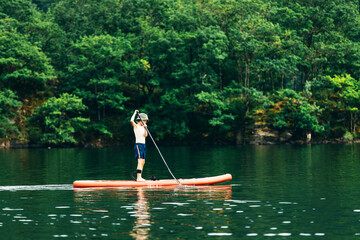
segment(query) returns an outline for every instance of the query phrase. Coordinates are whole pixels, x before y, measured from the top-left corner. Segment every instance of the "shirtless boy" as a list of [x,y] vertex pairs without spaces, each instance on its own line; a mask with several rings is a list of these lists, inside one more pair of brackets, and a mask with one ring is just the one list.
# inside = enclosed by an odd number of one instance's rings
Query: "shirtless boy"
[[146,181],[142,177],[143,165],[144,167],[146,154],[145,138],[146,138],[148,134],[146,129],[147,125],[146,124],[148,120],[148,116],[144,113],[140,113],[138,117],[136,118],[137,124],[135,121],[136,114],[140,112],[137,110],[135,110],[132,116],[130,121],[133,127],[133,130],[135,135],[135,139],[136,139],[134,148],[135,152],[135,157],[138,162],[137,169],[137,181]]

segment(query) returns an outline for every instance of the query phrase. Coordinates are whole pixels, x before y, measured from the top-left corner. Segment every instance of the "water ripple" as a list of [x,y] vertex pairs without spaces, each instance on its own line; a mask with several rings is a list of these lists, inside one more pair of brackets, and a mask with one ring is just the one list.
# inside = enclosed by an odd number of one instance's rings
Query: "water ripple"
[[73,190],[73,188],[72,184],[56,184],[52,185],[32,185],[14,186],[0,186],[0,191],[30,191],[49,190],[51,191],[56,190]]

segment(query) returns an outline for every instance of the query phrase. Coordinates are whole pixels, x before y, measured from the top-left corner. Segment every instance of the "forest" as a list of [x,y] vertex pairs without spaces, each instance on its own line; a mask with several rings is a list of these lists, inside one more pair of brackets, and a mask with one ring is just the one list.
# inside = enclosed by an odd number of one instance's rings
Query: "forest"
[[134,138],[129,119],[136,108],[149,115],[148,127],[155,139],[165,144],[245,144],[250,142],[255,130],[260,128],[288,134],[287,142],[292,139],[318,141],[341,140],[354,141],[360,138],[360,26],[359,1],[347,0],[125,0],[0,0],[0,137],[1,141],[14,140],[54,146],[104,146],[114,144],[133,144]]

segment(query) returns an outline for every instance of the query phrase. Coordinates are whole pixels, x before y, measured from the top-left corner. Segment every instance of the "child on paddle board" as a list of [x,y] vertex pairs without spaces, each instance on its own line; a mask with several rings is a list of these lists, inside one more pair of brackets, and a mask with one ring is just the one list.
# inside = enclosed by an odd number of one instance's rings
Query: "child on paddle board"
[[[135,110],[132,116],[130,121],[133,127],[133,129],[135,136],[135,144],[134,148],[135,152],[135,157],[138,163],[136,173],[137,171],[137,181],[146,181],[142,177],[143,165],[144,167],[146,154],[145,138],[146,138],[148,134],[146,129],[147,125],[146,124],[148,120],[148,116],[144,113],[139,113],[139,111]],[[140,115],[136,118],[137,123],[135,123],[135,118],[138,113]]]

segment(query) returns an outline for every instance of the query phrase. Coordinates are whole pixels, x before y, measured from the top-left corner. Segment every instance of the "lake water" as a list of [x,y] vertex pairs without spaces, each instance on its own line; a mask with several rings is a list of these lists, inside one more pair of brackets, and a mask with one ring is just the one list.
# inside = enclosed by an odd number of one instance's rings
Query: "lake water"
[[[130,172],[136,168],[132,147],[126,147],[99,149],[13,149],[0,151],[0,227],[1,239],[21,240],[26,239],[145,239],[237,239],[241,238],[252,239],[355,239],[360,237],[360,145],[343,145],[279,146],[203,147],[159,147],[174,174],[178,178],[204,177],[229,173],[233,174],[233,180],[225,183],[209,186],[198,187],[146,188],[89,189],[77,190],[72,188],[73,180],[96,179],[130,179]],[[153,175],[161,179],[172,178],[155,150],[149,142],[147,159],[143,176],[148,179]]]

